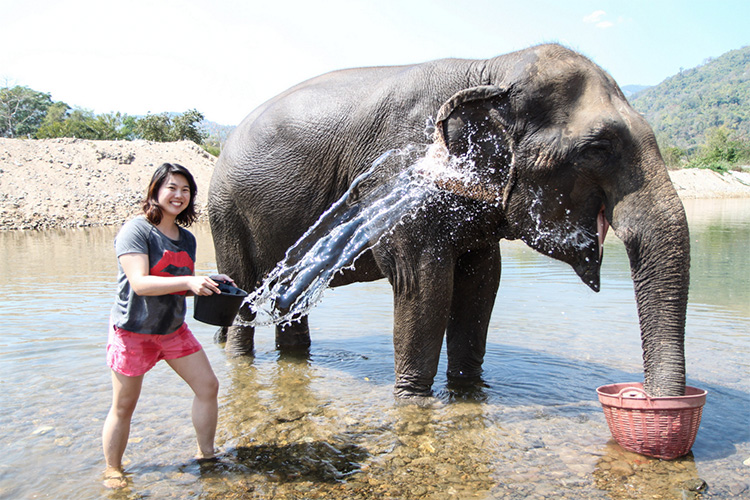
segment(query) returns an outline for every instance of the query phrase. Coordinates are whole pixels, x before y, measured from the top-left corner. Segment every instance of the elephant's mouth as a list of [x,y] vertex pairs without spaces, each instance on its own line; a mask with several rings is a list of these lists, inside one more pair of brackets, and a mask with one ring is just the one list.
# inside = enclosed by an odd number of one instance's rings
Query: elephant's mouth
[[603,256],[603,246],[609,227],[609,223],[605,215],[605,207],[603,204],[597,216],[597,237],[598,243],[599,263],[601,264]]
[[[603,258],[603,246],[610,225],[605,215],[605,207],[602,205],[596,217],[595,223],[596,236],[589,251],[584,259],[573,266],[574,269],[584,283],[597,293],[600,289],[600,270]],[[592,248],[594,244],[597,248]]]

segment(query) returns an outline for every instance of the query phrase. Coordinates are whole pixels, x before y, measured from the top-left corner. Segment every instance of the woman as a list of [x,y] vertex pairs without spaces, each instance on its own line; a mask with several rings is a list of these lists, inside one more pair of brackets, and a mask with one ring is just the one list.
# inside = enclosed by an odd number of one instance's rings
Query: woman
[[119,232],[115,240],[115,247],[118,260],[118,293],[111,312],[111,324],[107,349],[107,362],[112,370],[113,402],[103,427],[103,448],[106,461],[105,486],[119,489],[127,484],[122,467],[122,458],[128,441],[131,419],[140,394],[144,374],[163,358],[178,375],[186,381],[195,394],[192,407],[192,421],[197,435],[199,460],[214,458],[214,441],[218,410],[217,397],[219,384],[204,351],[185,323],[186,294],[207,295],[220,292],[215,280],[233,281],[225,275],[208,276],[194,276],[196,244],[194,236],[182,226],[189,226],[197,217],[194,206],[197,188],[194,179],[186,168],[176,164],[165,163],[158,168],[152,177],[143,206],[144,215],[128,221]]

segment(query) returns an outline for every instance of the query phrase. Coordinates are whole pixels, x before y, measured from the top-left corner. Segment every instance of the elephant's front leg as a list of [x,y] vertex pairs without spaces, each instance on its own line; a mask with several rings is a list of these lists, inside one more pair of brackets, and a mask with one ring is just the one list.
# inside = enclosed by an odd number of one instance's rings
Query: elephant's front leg
[[453,263],[446,265],[448,259],[425,255],[415,271],[414,281],[408,285],[397,280],[394,286],[394,349],[396,380],[394,392],[398,398],[423,397],[432,395],[432,386],[437,370],[444,333],[448,323],[451,300],[453,273]]
[[308,316],[303,316],[287,325],[277,325],[275,339],[277,349],[283,351],[293,351],[308,350],[311,345],[310,333],[308,323]]
[[499,246],[494,245],[486,249],[473,249],[463,255],[458,259],[455,270],[452,300],[450,308],[450,317],[447,329],[447,337],[448,377],[459,379],[475,379],[481,376],[484,357],[486,349],[486,340],[489,323],[501,276],[501,262]]

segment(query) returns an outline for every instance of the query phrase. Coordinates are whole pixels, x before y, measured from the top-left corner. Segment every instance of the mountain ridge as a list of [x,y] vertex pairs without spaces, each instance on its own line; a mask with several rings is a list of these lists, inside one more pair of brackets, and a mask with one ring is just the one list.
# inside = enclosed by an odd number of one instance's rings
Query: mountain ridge
[[631,105],[644,116],[654,130],[661,147],[674,146],[690,152],[705,143],[707,133],[714,129],[723,127],[745,141],[750,137],[750,45],[707,60],[704,64],[691,69],[683,70],[655,86],[649,87],[635,93],[629,99]]

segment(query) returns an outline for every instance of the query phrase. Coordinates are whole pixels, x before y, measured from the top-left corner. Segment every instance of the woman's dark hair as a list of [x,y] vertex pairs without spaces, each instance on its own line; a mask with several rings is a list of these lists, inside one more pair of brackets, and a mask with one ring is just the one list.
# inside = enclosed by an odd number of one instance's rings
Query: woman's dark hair
[[194,204],[197,193],[197,185],[191,173],[184,167],[178,164],[168,163],[164,163],[156,169],[149,184],[146,197],[142,204],[143,211],[146,217],[152,224],[157,225],[162,221],[162,211],[158,204],[158,194],[160,189],[169,175],[181,175],[186,179],[189,185],[190,193],[190,199],[188,205],[176,218],[176,223],[185,226],[190,226],[198,217]]

